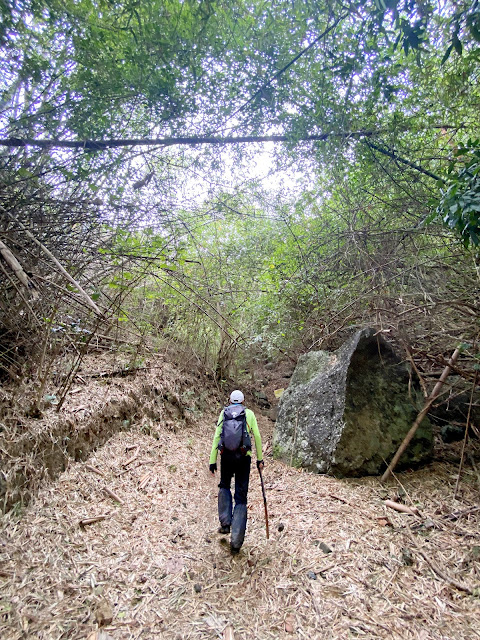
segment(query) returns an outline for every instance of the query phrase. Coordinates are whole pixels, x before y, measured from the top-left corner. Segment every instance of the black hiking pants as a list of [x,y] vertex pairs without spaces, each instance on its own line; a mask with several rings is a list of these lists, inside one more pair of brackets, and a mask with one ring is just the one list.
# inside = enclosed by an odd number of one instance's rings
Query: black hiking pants
[[[231,526],[231,546],[237,550],[242,546],[245,534],[247,518],[247,499],[251,461],[251,456],[225,450],[221,455],[220,474],[220,479],[218,499],[218,508],[220,523],[223,526]],[[233,509],[232,500],[232,496],[230,488],[233,476],[235,479],[235,490],[234,494],[235,508]]]

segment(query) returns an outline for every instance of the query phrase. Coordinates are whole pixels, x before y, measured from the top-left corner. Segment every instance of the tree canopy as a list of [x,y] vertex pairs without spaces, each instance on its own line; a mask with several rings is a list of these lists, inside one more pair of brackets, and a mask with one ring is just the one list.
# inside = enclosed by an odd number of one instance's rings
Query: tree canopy
[[[36,331],[44,332],[46,346],[54,334],[71,343],[80,330],[87,346],[93,334],[110,334],[114,325],[145,339],[154,333],[188,343],[222,378],[235,360],[235,351],[282,352],[292,347],[307,350],[332,339],[351,324],[375,322],[414,341],[426,331],[418,315],[451,300],[442,318],[444,331],[451,336],[461,316],[459,338],[474,342],[476,329],[469,315],[477,310],[476,253],[480,238],[479,83],[480,2],[432,2],[422,0],[236,1],[155,0],[145,3],[128,0],[28,0],[18,3],[0,2],[0,180],[2,285],[10,302],[2,309],[7,336],[28,328],[22,339],[34,349]],[[4,368],[15,358],[7,344]],[[398,318],[412,318],[408,328]],[[443,351],[441,339],[433,351]],[[46,368],[42,355],[38,372]]]

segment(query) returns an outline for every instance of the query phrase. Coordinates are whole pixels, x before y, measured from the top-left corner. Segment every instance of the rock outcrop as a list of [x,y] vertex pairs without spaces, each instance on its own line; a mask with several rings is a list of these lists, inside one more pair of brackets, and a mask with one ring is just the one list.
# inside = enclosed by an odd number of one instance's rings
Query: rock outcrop
[[[340,476],[377,474],[383,470],[403,439],[423,404],[418,382],[388,343],[370,328],[358,332],[336,352],[315,351],[300,357],[289,387],[282,396],[273,439],[274,455],[290,464],[303,467],[318,473],[330,473]],[[418,430],[416,436],[400,461],[400,465],[415,465],[427,461],[432,455],[433,437],[430,422],[426,418]]]

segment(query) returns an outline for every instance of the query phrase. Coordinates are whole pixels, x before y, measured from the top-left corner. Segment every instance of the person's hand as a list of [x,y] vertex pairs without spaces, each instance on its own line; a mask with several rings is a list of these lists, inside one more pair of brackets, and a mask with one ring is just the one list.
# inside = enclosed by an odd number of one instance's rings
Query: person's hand
[[262,471],[264,467],[264,463],[263,460],[257,460],[257,469],[261,471]]
[[214,464],[210,464],[209,467],[210,472],[214,477],[216,470],[217,472],[217,463],[212,463]]

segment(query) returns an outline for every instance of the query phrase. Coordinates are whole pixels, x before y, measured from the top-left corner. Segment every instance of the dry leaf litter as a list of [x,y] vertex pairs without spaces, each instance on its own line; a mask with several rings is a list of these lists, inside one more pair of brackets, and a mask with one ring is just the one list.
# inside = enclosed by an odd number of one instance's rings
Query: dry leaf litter
[[[156,437],[146,434],[141,424],[113,436],[86,460],[70,464],[56,481],[47,479],[20,518],[11,512],[2,519],[0,545],[0,637],[4,640],[36,639],[191,639],[374,638],[425,640],[469,640],[480,637],[480,556],[478,494],[479,480],[474,471],[465,470],[458,500],[452,500],[457,473],[454,464],[436,463],[424,470],[401,474],[384,489],[375,478],[341,480],[302,472],[271,459],[271,421],[259,417],[266,453],[265,479],[270,521],[270,540],[266,539],[263,502],[258,475],[252,466],[247,535],[240,555],[231,557],[227,537],[217,533],[217,479],[208,474],[208,459],[214,427],[214,416],[174,431],[160,423],[155,425]],[[383,505],[386,498],[417,506],[420,515],[399,514]]]

